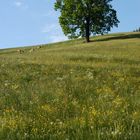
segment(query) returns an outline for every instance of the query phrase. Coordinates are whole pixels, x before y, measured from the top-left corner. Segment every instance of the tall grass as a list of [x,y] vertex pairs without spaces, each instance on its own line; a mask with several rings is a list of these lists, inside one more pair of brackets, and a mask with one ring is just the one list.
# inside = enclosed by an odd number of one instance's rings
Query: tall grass
[[129,33],[127,34],[119,34],[93,38],[93,42],[86,44],[81,40],[77,40],[49,45],[45,45],[40,48],[34,47],[34,51],[30,51],[31,48],[23,48],[24,52],[25,53],[19,54],[16,49],[2,50],[0,52],[0,139],[3,140],[72,140],[140,140],[140,42],[139,40],[140,34],[136,33]]

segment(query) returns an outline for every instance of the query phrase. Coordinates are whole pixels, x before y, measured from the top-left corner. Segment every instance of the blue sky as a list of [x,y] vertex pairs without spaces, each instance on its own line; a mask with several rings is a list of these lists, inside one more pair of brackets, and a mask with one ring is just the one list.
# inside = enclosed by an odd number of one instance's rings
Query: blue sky
[[[1,0],[0,9],[0,48],[8,48],[15,47],[32,45],[41,44],[60,41],[68,39],[63,35],[63,34],[60,26],[58,20],[59,12],[54,11],[53,6],[55,0]],[[111,32],[124,32],[131,31],[139,27],[140,27],[140,0],[114,0],[113,3],[113,7],[117,10],[120,23],[118,28],[113,28]]]

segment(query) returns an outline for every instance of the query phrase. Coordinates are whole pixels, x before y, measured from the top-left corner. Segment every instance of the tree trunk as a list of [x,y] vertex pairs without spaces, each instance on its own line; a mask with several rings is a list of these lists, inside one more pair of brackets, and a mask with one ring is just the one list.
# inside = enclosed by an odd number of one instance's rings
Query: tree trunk
[[86,28],[85,26],[86,30],[86,41],[87,43],[90,42],[90,19],[88,18],[86,18]]

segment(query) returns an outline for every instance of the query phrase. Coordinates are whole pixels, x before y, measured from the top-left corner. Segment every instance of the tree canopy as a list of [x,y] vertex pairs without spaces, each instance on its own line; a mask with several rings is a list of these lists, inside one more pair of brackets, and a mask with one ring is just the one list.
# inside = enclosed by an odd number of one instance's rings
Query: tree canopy
[[59,18],[59,21],[63,31],[65,35],[71,38],[85,37],[87,42],[91,41],[89,39],[89,38],[91,34],[101,34],[109,32],[113,26],[118,26],[119,20],[117,19],[117,15],[111,4],[111,1],[113,0],[57,0],[55,3],[55,10],[59,10],[61,14]]

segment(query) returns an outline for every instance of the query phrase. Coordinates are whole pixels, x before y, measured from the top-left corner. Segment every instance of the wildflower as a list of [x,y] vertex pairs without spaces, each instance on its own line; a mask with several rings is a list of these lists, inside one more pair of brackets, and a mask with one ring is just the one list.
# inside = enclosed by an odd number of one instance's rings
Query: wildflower
[[78,105],[78,102],[75,98],[72,102],[73,105],[76,106]]
[[140,119],[140,112],[136,111],[135,112],[134,111],[132,115],[133,121],[134,123],[135,121]]
[[110,133],[114,136],[118,135],[120,132],[117,130],[113,131]]
[[32,128],[32,132],[36,133],[38,130],[37,128]]
[[88,79],[91,80],[93,79],[93,73],[89,71],[88,70],[87,75]]
[[124,80],[124,77],[120,77],[119,80],[119,82],[124,82],[125,78]]
[[132,135],[132,132],[129,132],[129,135]]
[[7,113],[9,113],[13,110],[9,109],[5,109],[6,114]]
[[120,106],[125,102],[121,97],[117,96],[115,100],[113,102],[116,106]]
[[101,135],[104,135],[103,131],[102,133],[101,131]]
[[73,74],[74,70],[72,68],[70,71],[70,74]]
[[8,85],[8,83],[3,84],[7,87]]
[[92,129],[95,127],[91,126],[91,130]]
[[63,77],[57,77],[56,81],[57,80],[58,81],[62,81],[63,79]]
[[14,90],[18,89],[19,86],[15,84],[16,85],[12,85],[12,89],[16,89]]
[[79,118],[79,122],[82,126],[83,125],[86,123],[85,118],[81,117]]
[[59,125],[62,125],[63,123],[64,122],[59,122]]
[[15,129],[17,126],[17,120],[14,119],[14,118],[10,118],[12,119],[9,119],[7,126],[11,129],[11,128]]
[[44,104],[46,105],[42,105],[41,107],[43,110],[48,112],[52,112],[52,107],[48,104]]
[[92,107],[90,107],[90,112],[91,116],[94,116],[94,118],[97,114],[98,113],[94,106]]

